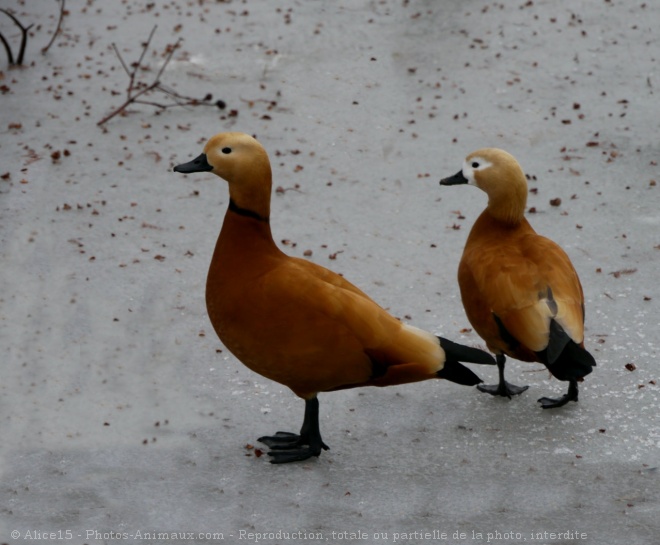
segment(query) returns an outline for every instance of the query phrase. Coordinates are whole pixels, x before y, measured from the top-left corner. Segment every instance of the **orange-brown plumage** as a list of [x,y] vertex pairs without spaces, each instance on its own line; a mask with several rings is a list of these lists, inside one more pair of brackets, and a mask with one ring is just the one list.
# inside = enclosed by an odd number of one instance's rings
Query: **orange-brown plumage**
[[479,363],[495,363],[490,356],[479,350],[462,347],[401,322],[390,315],[359,289],[339,275],[314,263],[286,255],[274,244],[270,227],[271,168],[265,150],[254,138],[241,133],[223,133],[211,138],[198,158],[174,169],[180,172],[212,171],[229,183],[230,201],[212,259],[207,280],[206,300],[209,317],[220,339],[235,356],[253,371],[287,386],[306,401],[306,415],[300,435],[279,433],[261,440],[274,448],[272,461],[281,462],[300,460],[320,453],[323,444],[318,429],[318,408],[317,393],[366,385],[385,386],[442,377],[464,384],[477,384],[481,380],[458,362],[458,357]]
[[244,240],[251,227],[269,233],[268,225],[228,211],[211,264],[207,282],[206,299],[210,319],[223,343],[249,368],[266,377],[286,385],[304,399],[312,398],[319,392],[369,384],[372,379],[374,361],[385,368],[410,361],[415,357],[426,366],[415,376],[403,377],[400,382],[410,382],[434,377],[441,368],[443,355],[439,344],[433,336],[414,338],[425,346],[415,354],[413,346],[406,350],[401,338],[412,335],[403,325],[342,277],[310,262],[288,256],[271,243],[244,247]]
[[505,395],[520,393],[526,389],[510,385],[503,380],[504,354],[521,360],[543,362],[558,379],[570,381],[569,394],[560,400],[540,399],[544,409],[562,405],[571,399],[577,401],[577,382],[590,372],[595,363],[592,356],[584,349],[584,297],[579,278],[567,254],[554,242],[536,233],[524,216],[527,194],[527,182],[522,170],[511,155],[501,150],[489,148],[476,151],[466,158],[462,171],[453,177],[442,181],[443,185],[469,183],[483,189],[489,196],[488,205],[476,221],[468,237],[458,271],[458,278],[463,304],[469,320],[477,332],[486,342],[489,349],[497,354],[500,367],[500,384],[496,387],[478,387],[492,394]]

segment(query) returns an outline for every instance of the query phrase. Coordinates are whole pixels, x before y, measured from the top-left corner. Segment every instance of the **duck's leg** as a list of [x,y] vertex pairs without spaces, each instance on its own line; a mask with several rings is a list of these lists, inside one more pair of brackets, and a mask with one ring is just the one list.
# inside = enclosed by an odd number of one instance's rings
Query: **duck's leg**
[[578,386],[577,381],[573,379],[574,380],[569,380],[569,385],[568,392],[563,396],[559,398],[553,398],[543,397],[537,400],[541,405],[543,409],[547,409],[560,407],[566,404],[570,401],[578,402]]
[[502,353],[495,356],[499,374],[499,383],[496,385],[477,385],[477,388],[481,391],[496,396],[501,396],[511,398],[512,395],[518,395],[527,390],[529,386],[519,386],[513,385],[507,382],[504,377],[504,370],[506,358]]
[[322,441],[319,424],[319,405],[318,398],[314,398],[306,400],[304,420],[299,434],[278,431],[272,436],[261,437],[257,440],[272,448],[268,454],[272,457],[271,463],[278,464],[305,460],[313,456],[319,456],[322,450],[329,450],[328,446]]

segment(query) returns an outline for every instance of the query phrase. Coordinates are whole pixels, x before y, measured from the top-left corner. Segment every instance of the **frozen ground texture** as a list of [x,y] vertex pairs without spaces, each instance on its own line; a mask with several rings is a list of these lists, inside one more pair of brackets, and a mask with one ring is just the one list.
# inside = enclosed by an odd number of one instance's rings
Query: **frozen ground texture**
[[[69,1],[62,34],[45,57],[40,52],[56,26],[58,3],[7,0],[2,4],[32,28],[24,69],[2,69],[0,105],[1,213],[0,543],[163,543],[148,532],[192,532],[181,543],[257,542],[249,532],[291,532],[263,538],[259,543],[312,542],[319,536],[338,543],[520,543],[657,544],[660,521],[659,333],[660,191],[658,2],[609,0],[503,2],[407,0],[284,1]],[[320,396],[322,433],[332,449],[308,463],[275,467],[250,447],[259,435],[300,426],[303,404],[286,389],[251,373],[222,348],[206,318],[203,297],[206,269],[227,203],[225,183],[211,175],[175,176],[170,168],[197,155],[207,137],[227,129],[255,133],[271,154],[276,185],[289,190],[273,194],[274,237],[290,252],[341,272],[401,319],[467,344],[480,345],[462,310],[454,276],[467,231],[485,203],[485,195],[470,187],[440,188],[437,180],[458,170],[465,154],[481,146],[499,146],[513,153],[531,177],[530,222],[565,248],[582,276],[587,304],[586,342],[599,364],[582,386],[580,402],[555,411],[541,411],[535,399],[565,390],[539,366],[510,361],[507,377],[531,388],[510,402],[442,381],[395,388],[347,391]],[[151,82],[167,44],[184,39],[162,81],[185,94],[224,99],[227,110],[202,107],[164,111],[140,104],[100,129],[95,123],[123,101],[127,79],[110,45],[115,42],[128,62],[135,60],[154,23],[159,25],[141,77]],[[16,47],[20,34],[2,13],[0,30]],[[495,369],[475,370],[492,383]]]

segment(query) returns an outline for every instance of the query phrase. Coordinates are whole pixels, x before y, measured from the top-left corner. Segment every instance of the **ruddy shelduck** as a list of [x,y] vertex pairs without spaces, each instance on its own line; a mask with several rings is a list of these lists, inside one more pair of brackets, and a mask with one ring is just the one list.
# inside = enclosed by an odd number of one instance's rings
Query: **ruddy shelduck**
[[584,349],[584,297],[580,280],[567,254],[554,242],[536,233],[524,216],[528,192],[526,176],[513,156],[501,149],[487,148],[472,152],[464,161],[462,170],[453,176],[440,181],[441,185],[471,184],[481,189],[488,195],[487,207],[477,219],[468,236],[458,270],[458,280],[463,304],[469,321],[496,357],[499,374],[499,385],[479,385],[478,389],[491,394],[510,397],[528,389],[510,384],[504,380],[505,355],[521,360],[543,363],[556,379],[569,382],[568,393],[559,398],[544,397],[538,400],[544,409],[563,406],[570,401],[578,401],[578,382],[591,372],[596,363],[592,355]]
[[271,168],[266,151],[253,137],[242,133],[223,133],[210,138],[201,155],[190,162],[176,166],[174,170],[181,173],[212,172],[229,183],[229,203],[212,258],[206,284],[206,303],[210,320],[221,341],[239,360],[256,373],[287,386],[307,403],[300,433],[279,432],[258,440],[270,447],[271,463],[283,463],[304,460],[328,448],[320,434],[318,393],[363,386],[386,386],[440,378],[466,385],[476,385],[482,381],[458,360],[495,365],[495,359],[484,351],[457,344],[401,322],[389,314],[365,294],[338,274],[304,259],[288,256],[279,249],[272,238],[269,220],[271,199]]

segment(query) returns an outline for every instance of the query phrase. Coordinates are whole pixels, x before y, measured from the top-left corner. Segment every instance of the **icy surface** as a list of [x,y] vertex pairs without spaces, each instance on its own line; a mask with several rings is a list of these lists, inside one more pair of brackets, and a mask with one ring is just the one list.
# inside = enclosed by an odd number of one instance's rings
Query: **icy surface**
[[[58,3],[8,0],[2,5],[31,28],[24,69],[2,68],[0,107],[0,252],[2,263],[0,302],[0,543],[163,543],[156,533],[186,532],[180,543],[312,543],[321,538],[333,543],[571,543],[647,545],[657,543],[660,521],[660,399],[658,385],[660,224],[657,2],[588,1],[444,2],[425,0],[111,2],[69,1],[62,32],[46,56],[40,53],[56,27]],[[468,151],[494,145],[514,153],[530,176],[530,222],[566,249],[583,279],[587,310],[587,343],[599,365],[581,386],[580,402],[555,411],[541,411],[535,399],[566,389],[540,366],[509,361],[509,380],[531,388],[510,402],[442,381],[385,389],[365,389],[321,395],[321,432],[332,449],[313,461],[272,467],[255,442],[261,434],[300,427],[304,404],[283,387],[251,373],[220,345],[206,317],[203,298],[206,270],[227,203],[226,184],[212,175],[176,176],[170,168],[197,155],[207,137],[229,129],[256,134],[271,155],[274,176],[272,222],[275,238],[288,251],[340,272],[405,321],[467,344],[481,344],[463,314],[455,274],[467,232],[486,200],[474,187],[439,188],[438,180],[457,171]],[[128,63],[136,60],[153,24],[158,27],[139,78],[150,83],[163,62],[165,45],[184,40],[161,79],[182,94],[225,100],[225,111],[205,106],[164,110],[136,104],[101,128],[95,124],[123,102],[128,79],[110,45],[114,42]],[[21,34],[1,12],[0,31],[16,50]],[[475,369],[488,383],[497,379],[494,369]]]

